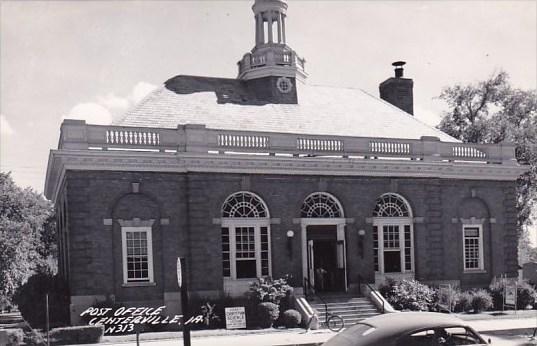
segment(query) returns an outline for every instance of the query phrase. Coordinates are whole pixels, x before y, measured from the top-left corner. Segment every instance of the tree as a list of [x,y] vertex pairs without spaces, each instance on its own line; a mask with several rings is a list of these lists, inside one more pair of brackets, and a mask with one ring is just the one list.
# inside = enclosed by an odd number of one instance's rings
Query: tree
[[50,272],[55,271],[54,264],[56,256],[56,243],[54,213],[52,204],[41,195],[29,188],[23,189],[15,185],[9,173],[0,172],[0,303],[11,304],[13,296],[18,287],[24,283],[32,274],[39,272]]
[[447,102],[449,109],[444,115],[438,128],[452,136],[465,142],[474,143],[499,143],[505,141],[515,143],[515,154],[518,162],[530,165],[528,171],[517,180],[517,195],[518,225],[520,230],[531,222],[529,216],[537,195],[537,94],[536,90],[523,90],[514,88],[510,85],[508,73],[501,71],[493,74],[489,79],[475,84],[457,85],[444,88],[441,93],[440,98]]

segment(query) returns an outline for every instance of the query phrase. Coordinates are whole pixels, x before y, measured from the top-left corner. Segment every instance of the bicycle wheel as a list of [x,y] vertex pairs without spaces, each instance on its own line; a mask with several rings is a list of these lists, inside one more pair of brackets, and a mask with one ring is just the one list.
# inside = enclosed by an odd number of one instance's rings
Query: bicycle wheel
[[330,330],[335,332],[339,332],[344,326],[344,321],[342,317],[337,315],[332,315],[328,318],[327,323],[327,325]]

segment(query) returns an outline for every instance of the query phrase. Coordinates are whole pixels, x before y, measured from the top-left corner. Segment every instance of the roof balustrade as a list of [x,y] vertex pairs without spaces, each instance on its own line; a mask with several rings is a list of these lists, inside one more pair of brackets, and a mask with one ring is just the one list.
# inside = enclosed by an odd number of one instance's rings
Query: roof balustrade
[[422,137],[418,139],[407,139],[316,135],[210,129],[203,125],[195,124],[179,125],[176,129],[93,125],[86,124],[85,121],[67,119],[62,123],[58,150],[98,150],[102,151],[117,150],[152,151],[167,154],[186,152],[212,154],[252,154],[273,156],[308,157],[351,159],[405,160],[459,162],[478,162],[490,164],[516,165],[515,148],[512,143],[489,144],[477,144],[450,142],[441,142],[437,137]]

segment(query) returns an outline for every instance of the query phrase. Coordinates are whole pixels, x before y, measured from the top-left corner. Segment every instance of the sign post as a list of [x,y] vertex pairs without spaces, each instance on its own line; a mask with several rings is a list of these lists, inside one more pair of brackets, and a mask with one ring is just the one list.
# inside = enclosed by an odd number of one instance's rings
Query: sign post
[[516,314],[517,308],[517,287],[516,283],[514,284],[506,285],[505,288],[505,305],[507,305],[514,306],[515,312]]
[[451,284],[440,284],[439,287],[439,294],[440,298],[439,305],[445,307],[451,314],[452,306],[452,289]]
[[246,328],[246,320],[245,307],[226,307],[225,310],[226,325],[226,329],[235,329]]
[[177,258],[177,273],[178,285],[181,291],[181,303],[183,318],[183,338],[184,346],[191,346],[190,329],[186,323],[189,319],[188,302],[188,292],[187,279],[186,262],[185,258]]

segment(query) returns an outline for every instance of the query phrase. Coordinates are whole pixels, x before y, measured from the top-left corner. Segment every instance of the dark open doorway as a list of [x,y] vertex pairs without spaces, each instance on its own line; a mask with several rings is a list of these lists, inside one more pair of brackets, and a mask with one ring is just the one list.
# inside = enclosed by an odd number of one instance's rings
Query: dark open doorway
[[326,226],[309,226],[308,229],[309,256],[310,260],[308,264],[308,271],[313,278],[314,286],[317,292],[328,292],[345,291],[345,270],[341,263],[338,263],[338,245],[336,227],[331,225]]

